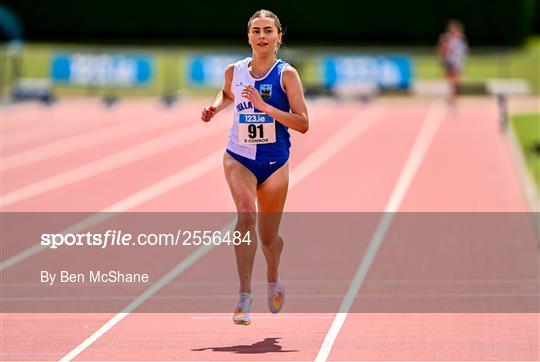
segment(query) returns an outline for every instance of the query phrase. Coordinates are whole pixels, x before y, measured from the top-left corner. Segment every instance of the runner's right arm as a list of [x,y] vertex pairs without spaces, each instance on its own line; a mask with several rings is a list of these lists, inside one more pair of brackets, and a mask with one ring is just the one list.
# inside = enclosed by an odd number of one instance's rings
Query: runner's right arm
[[226,67],[225,74],[225,80],[223,88],[219,91],[214,101],[211,106],[204,108],[201,115],[201,119],[205,122],[210,121],[213,116],[230,105],[233,101],[234,97],[233,93],[231,91],[231,86],[233,75],[234,69],[234,65],[232,64]]

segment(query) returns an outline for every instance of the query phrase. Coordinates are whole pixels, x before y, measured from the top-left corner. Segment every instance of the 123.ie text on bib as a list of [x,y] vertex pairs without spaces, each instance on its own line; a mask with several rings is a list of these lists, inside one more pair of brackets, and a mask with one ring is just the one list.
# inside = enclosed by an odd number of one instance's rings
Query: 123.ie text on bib
[[239,113],[238,135],[240,143],[249,144],[262,144],[275,143],[276,141],[275,120],[268,115],[263,113]]

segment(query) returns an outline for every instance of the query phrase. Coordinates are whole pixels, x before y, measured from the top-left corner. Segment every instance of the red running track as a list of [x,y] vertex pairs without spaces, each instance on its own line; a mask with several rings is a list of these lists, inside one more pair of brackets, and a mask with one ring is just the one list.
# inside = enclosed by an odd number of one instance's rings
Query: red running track
[[[148,101],[124,102],[107,111],[88,100],[72,100],[48,109],[29,104],[7,108],[2,121],[2,159],[42,152],[43,159],[2,171],[2,196],[15,195],[3,211],[234,211],[222,172],[220,156],[225,144],[231,115],[221,115],[208,125],[197,120],[203,100],[187,100],[167,111]],[[389,230],[352,307],[329,350],[328,360],[538,360],[538,312],[476,313],[475,292],[481,290],[482,305],[524,294],[524,304],[538,299],[538,277],[530,267],[539,261],[533,234],[524,232],[511,245],[505,237],[483,238],[475,245],[457,237],[453,254],[442,253],[440,228],[411,227],[396,220]],[[333,322],[335,309],[346,291],[375,228],[378,214],[366,214],[371,221],[357,230],[342,230],[343,244],[338,230],[334,240],[315,225],[303,234],[291,229],[282,262],[282,274],[288,283],[289,311],[276,316],[264,312],[264,271],[262,255],[258,252],[254,274],[254,299],[259,309],[250,327],[233,326],[227,313],[130,313],[83,348],[79,346],[116,314],[112,313],[2,313],[2,360],[57,360],[76,350],[75,358],[83,360],[314,360],[318,354]],[[320,100],[309,102],[311,129],[306,135],[292,134],[291,187],[285,211],[303,212],[384,212],[434,102],[386,98],[367,105]],[[526,206],[505,138],[498,132],[496,108],[491,99],[464,99],[455,113],[445,112],[396,210],[410,212],[526,212]],[[156,298],[174,295],[194,296],[198,303],[212,305],[215,293],[225,297],[220,302],[233,306],[236,284],[232,249],[220,246],[210,251],[156,293]],[[30,265],[43,265],[76,257],[73,250],[59,250],[55,257],[51,251],[40,251],[1,272],[2,279],[10,289]],[[157,279],[179,261],[188,258],[193,249],[181,249],[152,266]],[[23,239],[15,245],[3,245],[2,262],[32,246],[31,240]],[[465,312],[437,311],[433,300],[450,300],[464,307]],[[145,289],[145,285],[118,292],[120,308]],[[301,313],[301,303],[316,305],[311,313]],[[316,299],[322,283],[327,299]],[[126,261],[126,267],[137,268],[140,261]],[[301,262],[308,251],[313,265]],[[19,286],[31,295],[32,284]],[[313,246],[306,237],[323,240]],[[74,145],[61,151],[55,147],[63,144]],[[213,274],[208,277],[208,265],[213,265]],[[364,311],[377,307],[373,314]]]

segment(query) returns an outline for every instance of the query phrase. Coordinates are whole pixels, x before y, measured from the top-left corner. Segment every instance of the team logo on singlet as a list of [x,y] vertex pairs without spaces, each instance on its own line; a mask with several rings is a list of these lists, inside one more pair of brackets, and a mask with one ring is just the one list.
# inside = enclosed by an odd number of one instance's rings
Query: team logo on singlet
[[260,87],[260,93],[263,100],[266,100],[270,98],[272,94],[272,84],[261,84]]

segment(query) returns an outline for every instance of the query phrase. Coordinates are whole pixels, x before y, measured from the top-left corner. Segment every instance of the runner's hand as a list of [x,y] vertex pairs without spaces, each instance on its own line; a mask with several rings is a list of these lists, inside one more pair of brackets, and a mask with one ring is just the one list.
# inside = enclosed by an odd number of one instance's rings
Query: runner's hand
[[205,122],[207,122],[211,120],[212,118],[216,113],[217,109],[213,106],[209,106],[204,108],[201,115],[201,120]]
[[241,95],[252,103],[254,107],[259,109],[263,108],[266,104],[259,93],[259,91],[254,87],[250,85],[244,88]]

